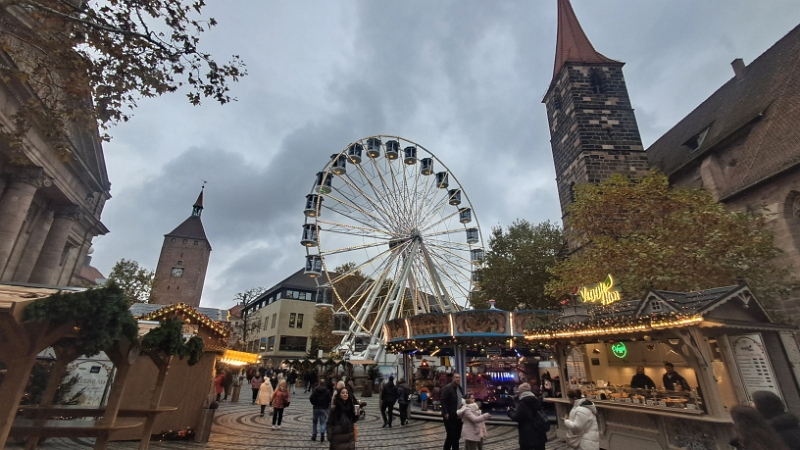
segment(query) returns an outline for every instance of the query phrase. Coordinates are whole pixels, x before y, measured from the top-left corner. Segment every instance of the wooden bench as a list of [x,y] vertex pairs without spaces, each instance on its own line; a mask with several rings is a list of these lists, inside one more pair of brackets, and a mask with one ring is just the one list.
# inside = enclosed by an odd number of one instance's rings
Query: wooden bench
[[[40,407],[33,405],[20,407],[17,417],[27,417],[23,419],[18,419],[13,422],[10,435],[16,437],[29,437],[25,449],[32,449],[37,448],[40,438],[59,437],[97,437],[95,449],[107,448],[111,432],[152,424],[158,414],[166,412],[176,411],[177,407],[161,407],[154,409],[119,409],[114,425],[109,425],[100,420],[76,420],[74,419],[91,417],[96,419],[105,415],[105,408],[65,405]],[[142,436],[143,441],[139,447],[146,449],[149,445],[150,436]],[[64,420],[54,419],[60,417],[69,419]]]

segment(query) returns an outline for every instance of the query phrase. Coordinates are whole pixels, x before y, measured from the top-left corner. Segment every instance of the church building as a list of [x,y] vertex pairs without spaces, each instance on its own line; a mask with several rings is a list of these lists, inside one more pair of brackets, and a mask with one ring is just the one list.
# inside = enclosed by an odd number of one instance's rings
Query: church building
[[195,308],[199,307],[211,250],[210,244],[205,233],[201,218],[203,207],[203,192],[202,189],[193,207],[191,216],[172,231],[165,235],[156,271],[153,291],[154,303],[164,305],[183,303]]

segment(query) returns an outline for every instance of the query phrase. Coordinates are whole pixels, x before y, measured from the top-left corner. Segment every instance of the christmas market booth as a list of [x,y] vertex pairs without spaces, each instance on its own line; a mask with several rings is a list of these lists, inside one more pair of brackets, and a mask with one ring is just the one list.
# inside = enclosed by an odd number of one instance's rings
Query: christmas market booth
[[544,399],[556,404],[560,436],[567,434],[562,419],[572,407],[567,395],[568,389],[578,389],[597,406],[602,449],[728,449],[733,433],[729,409],[736,404],[750,404],[754,391],[771,391],[781,397],[789,411],[800,414],[800,394],[797,382],[800,377],[800,354],[795,338],[796,327],[774,323],[746,284],[689,292],[651,291],[641,300],[622,302],[610,275],[605,282],[580,291],[565,308],[563,316],[550,323],[525,328],[525,338],[532,345],[552,345],[560,377],[563,397]]
[[[147,356],[143,355],[131,368],[128,386],[122,401],[125,409],[150,408],[159,408],[165,411],[152,418],[143,426],[151,428],[150,435],[161,439],[184,439],[197,438],[196,434],[204,432],[204,416],[214,416],[208,410],[214,398],[213,384],[215,376],[215,369],[220,359],[230,363],[247,364],[251,359],[241,357],[240,352],[228,351],[227,346],[230,329],[200,313],[190,306],[181,303],[167,306],[137,317],[141,330],[170,319],[177,319],[182,325],[183,338],[198,336],[203,339],[203,356],[197,361],[191,361],[187,358]],[[112,440],[134,440],[142,438],[143,427],[112,434]]]
[[427,388],[433,402],[431,406],[436,407],[437,394],[443,386],[451,381],[453,372],[464,373],[466,389],[475,393],[476,401],[483,407],[506,407],[521,382],[539,382],[538,361],[551,357],[546,349],[525,340],[523,330],[547,323],[559,316],[558,312],[541,310],[508,312],[497,309],[492,305],[491,309],[443,313],[422,314],[406,318],[393,319],[385,324],[385,331],[387,353],[400,353],[403,372],[416,392]]

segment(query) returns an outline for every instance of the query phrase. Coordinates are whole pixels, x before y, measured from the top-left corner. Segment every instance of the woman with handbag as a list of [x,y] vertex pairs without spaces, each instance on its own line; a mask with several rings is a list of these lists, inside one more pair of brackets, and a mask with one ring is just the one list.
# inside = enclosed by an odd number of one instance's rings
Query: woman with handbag
[[271,404],[273,408],[272,423],[272,430],[280,429],[284,408],[288,407],[290,403],[290,395],[287,386],[286,381],[282,380],[279,384],[277,389],[272,396]]
[[358,419],[355,409],[355,405],[348,389],[344,388],[339,390],[334,400],[334,406],[331,408],[326,426],[330,443],[329,450],[355,450],[355,444],[358,432],[355,423]]

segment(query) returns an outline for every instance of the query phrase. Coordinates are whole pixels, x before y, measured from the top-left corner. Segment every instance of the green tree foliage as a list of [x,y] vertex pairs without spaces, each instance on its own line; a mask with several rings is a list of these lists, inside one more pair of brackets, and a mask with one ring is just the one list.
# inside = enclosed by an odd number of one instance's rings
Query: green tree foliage
[[121,259],[114,266],[108,278],[108,283],[113,283],[120,287],[125,294],[129,305],[136,303],[147,303],[154,302],[153,291],[155,272],[140,266],[136,261]]
[[569,223],[580,246],[579,250],[553,268],[554,279],[547,285],[547,293],[559,298],[581,286],[595,284],[612,274],[625,299],[638,299],[648,288],[687,291],[734,284],[741,279],[746,280],[762,300],[772,301],[792,287],[786,268],[776,268],[769,262],[781,251],[773,245],[773,234],[767,230],[763,219],[755,215],[729,211],[705,190],[670,187],[666,176],[655,172],[642,179],[633,181],[621,176],[614,176],[598,185],[586,184],[575,187],[575,201],[569,208]]
[[113,283],[106,287],[79,292],[69,293],[60,292],[45,298],[37,300],[26,306],[24,313],[24,321],[29,322],[49,320],[56,324],[75,323],[80,329],[76,345],[82,348],[85,355],[92,356],[108,348],[114,340],[123,337],[133,342],[138,342],[138,325],[129,311],[125,295],[117,285]]
[[314,325],[311,332],[311,349],[308,356],[312,358],[317,358],[317,350],[321,349],[326,353],[332,351],[333,347],[337,345],[341,342],[341,336],[332,334],[334,327],[334,317],[333,310],[328,307],[318,307],[314,316]]
[[69,126],[77,121],[92,122],[105,126],[128,120],[139,98],[154,97],[185,87],[190,103],[197,105],[206,97],[223,104],[231,101],[228,83],[246,75],[243,64],[237,55],[225,64],[217,63],[211,55],[199,49],[200,35],[217,23],[212,17],[201,18],[205,0],[0,0],[0,14],[21,26],[5,27],[0,36],[0,46],[13,63],[0,64],[0,74],[6,82],[20,82],[28,85],[35,96],[15,115],[15,128],[3,130],[6,140],[19,145],[30,126],[38,126],[51,145],[65,157],[70,153]]
[[559,226],[548,221],[534,225],[525,220],[517,219],[505,232],[501,226],[493,227],[488,250],[485,256],[485,267],[478,272],[480,290],[475,293],[472,304],[476,309],[487,308],[489,299],[495,299],[497,308],[505,310],[526,309],[550,309],[557,306],[557,299],[544,291],[545,286],[551,279],[550,269],[556,264],[559,252],[564,246],[564,234]]
[[182,330],[182,324],[179,319],[172,318],[161,322],[160,326],[149,331],[143,338],[141,344],[143,350],[167,356],[177,355],[181,359],[188,356],[188,364],[193,365],[197,364],[203,356],[204,346],[201,336],[194,336],[184,341]]

